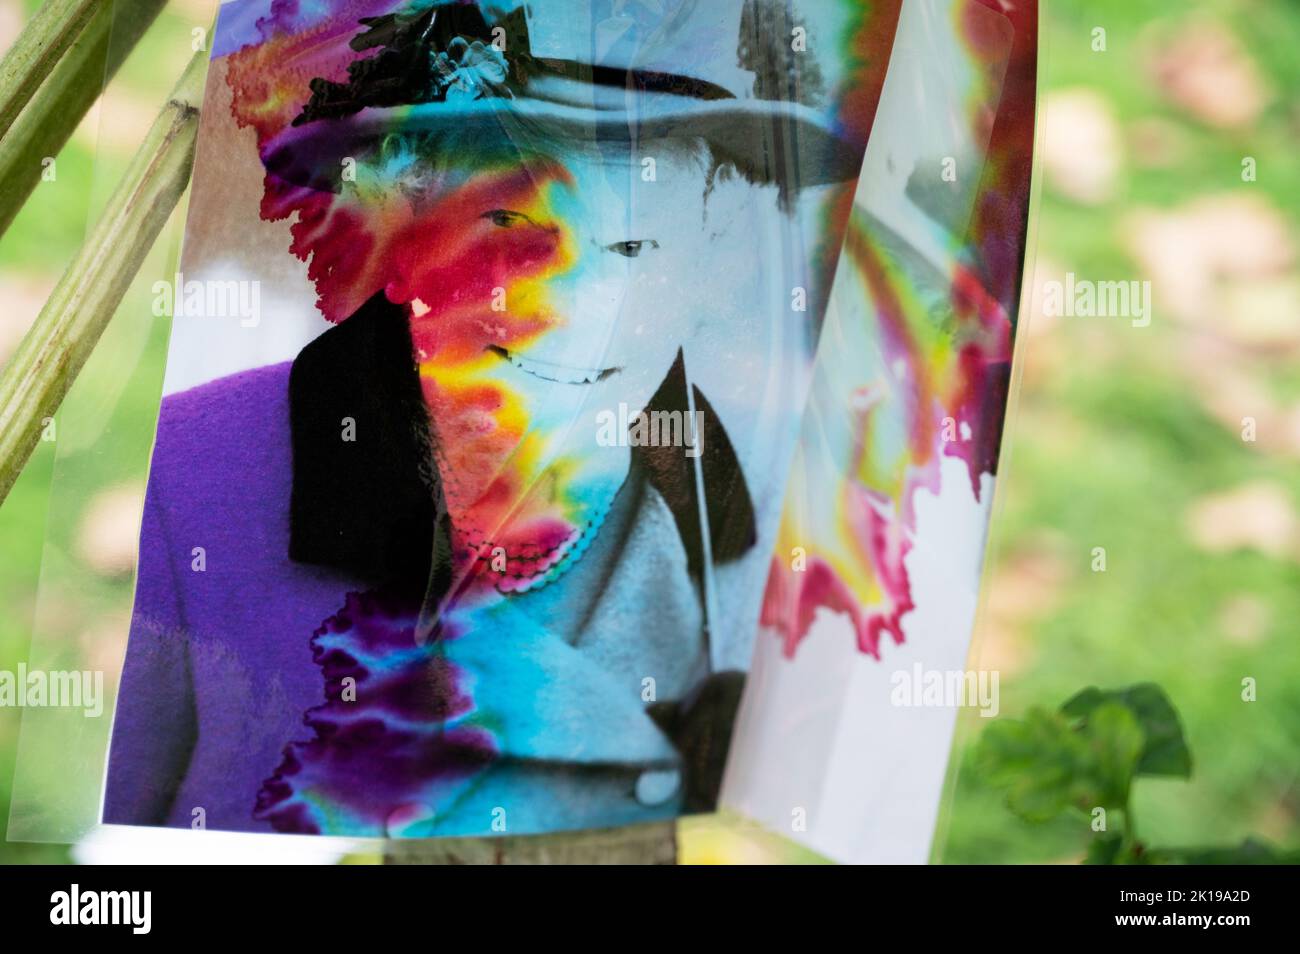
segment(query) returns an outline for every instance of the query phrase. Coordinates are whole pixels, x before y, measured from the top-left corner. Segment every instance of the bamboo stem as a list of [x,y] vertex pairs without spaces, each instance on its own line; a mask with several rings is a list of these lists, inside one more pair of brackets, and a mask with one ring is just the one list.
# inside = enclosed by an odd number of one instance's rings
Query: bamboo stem
[[207,57],[201,52],[192,59],[87,240],[54,289],[50,297],[0,377],[0,502],[4,500],[42,434],[45,419],[51,419],[117,308],[163,226],[187,186],[192,168]]
[[103,0],[46,0],[0,62],[0,138],[5,135],[18,115],[85,26],[94,12],[104,6]]
[[97,2],[92,17],[21,111],[6,121],[0,143],[0,223],[0,235],[7,229],[41,178],[43,158],[56,156],[167,0],[132,0],[126,3],[107,3]]

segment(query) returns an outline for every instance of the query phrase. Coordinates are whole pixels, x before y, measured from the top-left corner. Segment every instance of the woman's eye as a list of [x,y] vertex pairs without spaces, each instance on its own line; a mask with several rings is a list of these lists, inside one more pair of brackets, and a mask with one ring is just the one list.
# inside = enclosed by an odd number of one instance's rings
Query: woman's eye
[[481,218],[490,220],[494,225],[504,228],[510,228],[530,221],[528,217],[522,213],[504,209],[494,209],[482,214]]
[[656,240],[635,240],[618,242],[605,246],[606,250],[615,252],[629,258],[636,258],[644,249],[657,249],[659,246]]

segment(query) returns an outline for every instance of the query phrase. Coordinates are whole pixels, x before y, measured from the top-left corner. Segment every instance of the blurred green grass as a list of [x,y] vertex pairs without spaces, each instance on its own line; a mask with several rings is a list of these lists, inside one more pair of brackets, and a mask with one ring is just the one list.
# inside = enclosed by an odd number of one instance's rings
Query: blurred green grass
[[[983,613],[972,666],[1002,670],[1002,713],[1015,716],[1032,705],[1056,706],[1086,684],[1114,687],[1150,680],[1162,685],[1179,708],[1196,765],[1190,782],[1141,781],[1136,791],[1136,815],[1143,838],[1162,846],[1230,844],[1254,832],[1291,848],[1300,847],[1300,640],[1300,557],[1249,548],[1207,553],[1189,534],[1188,515],[1205,496],[1268,480],[1300,507],[1299,445],[1249,444],[1207,403],[1204,382],[1219,369],[1248,377],[1280,409],[1300,401],[1300,326],[1291,345],[1257,348],[1218,327],[1172,318],[1158,286],[1151,328],[1085,320],[1048,323],[1035,315],[1020,342],[1024,375],[1017,414],[1009,423]],[[1145,277],[1134,254],[1132,212],[1141,207],[1175,212],[1202,195],[1249,195],[1284,217],[1292,237],[1297,231],[1300,58],[1300,6],[1227,0],[1175,6],[1161,0],[1046,0],[1044,7],[1043,93],[1087,89],[1105,101],[1118,131],[1118,173],[1103,200],[1074,201],[1049,178],[1043,190],[1036,241],[1039,261],[1103,280]],[[190,31],[213,5],[190,0],[171,4],[115,80],[113,121],[89,120],[58,157],[59,181],[42,184],[0,244],[0,290],[17,289],[18,305],[0,320],[0,356],[16,325],[30,319],[85,233],[87,214],[133,148],[131,123],[148,122],[190,52]],[[143,462],[133,439],[106,443],[82,480],[72,460],[55,511],[49,509],[54,448],[42,444],[0,514],[0,666],[11,670],[28,655],[44,535],[74,539],[89,507],[110,487],[143,479]],[[983,720],[962,717],[951,772],[957,781],[934,852],[944,862],[1074,861],[1083,856],[1090,834],[1083,819],[1030,827],[1016,820],[975,773],[970,755]],[[1152,78],[1151,59],[1192,23],[1207,23],[1234,36],[1272,95],[1255,122],[1235,130],[1216,129],[1171,100]],[[135,430],[156,411],[156,381],[122,391],[118,381],[86,379],[111,405],[106,428]],[[699,841],[685,853],[717,860],[796,858],[771,845],[740,847],[704,825],[684,834]],[[76,595],[82,621],[130,602],[130,580],[112,576]],[[0,816],[7,818],[19,718],[15,710],[0,709]],[[64,860],[67,848],[0,842],[0,861]],[[1155,121],[1172,155],[1144,158],[1138,126]],[[0,23],[19,23],[38,3],[0,0]],[[1259,161],[1259,181],[1242,184],[1239,161],[1247,154]],[[155,333],[146,344],[145,366],[159,361],[166,337]],[[1259,679],[1259,702],[1240,701],[1241,677]],[[1107,572],[1091,572],[1092,548],[1106,547]],[[1107,52],[1090,50],[1091,30],[1107,29]],[[77,551],[57,549],[51,559],[78,560]],[[1233,623],[1245,606],[1259,618]],[[1193,375],[1193,358],[1210,368]]]
[[[1180,711],[1196,764],[1191,781],[1140,781],[1134,811],[1142,838],[1159,846],[1229,845],[1254,832],[1292,849],[1300,845],[1300,695],[1300,549],[1277,555],[1252,546],[1208,553],[1189,530],[1189,515],[1205,497],[1265,480],[1282,490],[1293,511],[1300,502],[1296,441],[1282,454],[1245,441],[1203,387],[1219,372],[1243,375],[1280,407],[1296,400],[1300,313],[1278,316],[1291,325],[1290,339],[1272,349],[1254,348],[1242,330],[1268,316],[1252,313],[1235,325],[1211,309],[1204,323],[1176,313],[1156,281],[1153,321],[1146,329],[1106,319],[1062,319],[1034,329],[1020,339],[1025,367],[1017,418],[1010,423],[999,486],[1000,508],[990,536],[989,609],[981,619],[972,666],[1002,668],[1002,713],[1016,716],[1032,705],[1056,706],[1085,685],[1117,687],[1150,680],[1162,684]],[[1300,167],[1294,160],[1300,122],[1299,6],[1220,0],[1178,6],[1148,0],[1045,4],[1043,93],[1088,90],[1102,98],[1118,131],[1118,171],[1106,198],[1082,204],[1046,176],[1038,227],[1038,255],[1063,271],[1098,280],[1142,279],[1131,215],[1140,207],[1177,213],[1203,196],[1249,198],[1284,218],[1291,238],[1297,234]],[[935,853],[943,862],[1067,862],[1082,857],[1091,835],[1085,816],[1032,826],[1017,821],[978,775],[972,756],[982,720],[962,717],[953,769],[958,774],[945,836]],[[1153,76],[1152,60],[1197,23],[1234,37],[1272,98],[1252,122],[1236,129],[1216,128],[1167,96]],[[1177,146],[1169,157],[1145,157],[1138,130],[1159,129]],[[1258,181],[1241,181],[1242,156],[1257,158]],[[1241,679],[1258,679],[1258,702],[1241,701]],[[1091,572],[1092,548],[1106,547],[1107,571]],[[1107,29],[1107,52],[1092,52],[1091,30]],[[1014,603],[1038,603],[1038,610],[1016,612]],[[1242,417],[1265,410],[1246,400]],[[1184,268],[1198,268],[1190,250]]]

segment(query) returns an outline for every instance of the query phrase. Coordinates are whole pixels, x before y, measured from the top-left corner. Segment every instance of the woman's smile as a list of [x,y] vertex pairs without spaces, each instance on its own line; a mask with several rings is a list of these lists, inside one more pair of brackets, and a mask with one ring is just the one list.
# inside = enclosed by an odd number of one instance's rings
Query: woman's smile
[[518,369],[531,376],[556,383],[576,385],[589,385],[606,379],[622,370],[618,367],[596,368],[581,368],[527,358],[495,344],[488,344],[485,350],[502,358]]

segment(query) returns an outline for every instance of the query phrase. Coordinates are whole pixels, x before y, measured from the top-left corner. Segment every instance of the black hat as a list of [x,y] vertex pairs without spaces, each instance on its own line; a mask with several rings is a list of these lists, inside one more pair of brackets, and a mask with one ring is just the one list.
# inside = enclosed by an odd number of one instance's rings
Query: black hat
[[[361,158],[387,137],[449,128],[518,143],[623,141],[631,144],[672,139],[703,139],[719,162],[731,163],[750,180],[779,183],[787,190],[852,179],[857,175],[861,151],[837,133],[829,115],[804,102],[819,80],[812,53],[795,51],[789,32],[771,37],[772,17],[754,16],[755,0],[680,0],[634,42],[609,41],[618,17],[585,29],[589,0],[508,0],[487,6],[460,0],[394,2],[395,12],[359,20],[363,30],[349,42],[352,50],[379,52],[349,64],[347,82],[312,79],[310,100],[290,126],[278,135],[263,156],[269,170],[288,182],[338,192],[345,158]],[[788,25],[795,17],[784,0],[766,0]],[[672,71],[686,62],[690,73]]]

